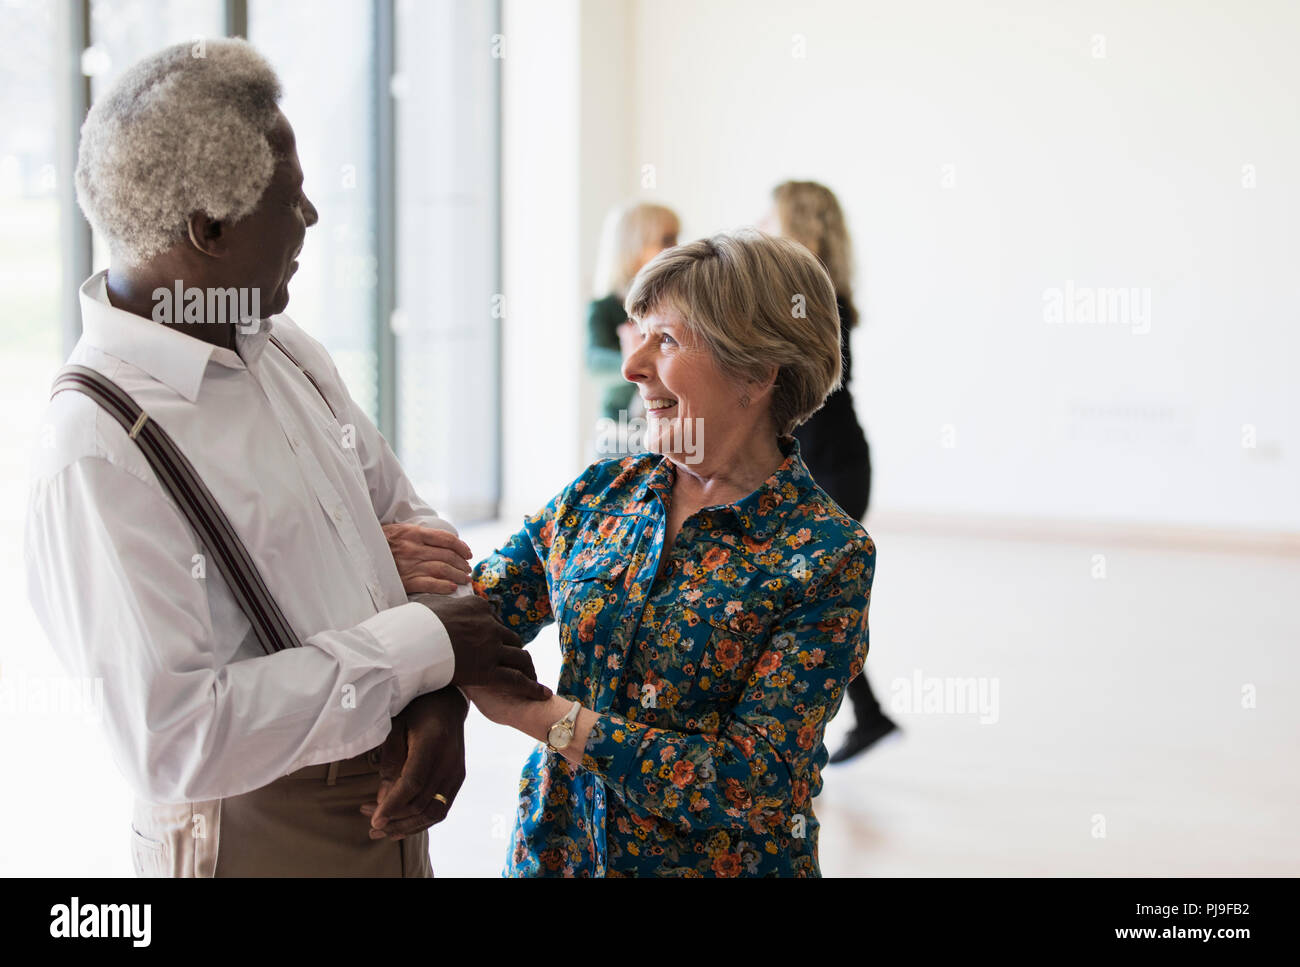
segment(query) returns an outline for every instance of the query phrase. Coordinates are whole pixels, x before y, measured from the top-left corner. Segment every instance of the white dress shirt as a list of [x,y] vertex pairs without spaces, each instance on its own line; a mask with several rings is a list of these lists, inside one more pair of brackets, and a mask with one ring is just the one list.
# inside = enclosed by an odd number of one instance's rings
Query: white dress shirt
[[[383,742],[395,716],[412,698],[449,684],[455,663],[446,631],[430,609],[408,601],[380,523],[409,522],[455,531],[417,496],[388,445],[350,396],[324,348],[283,315],[237,337],[237,352],[222,349],[108,304],[104,272],[82,285],[83,335],[68,361],[96,369],[123,388],[172,436],[231,521],[303,646],[265,655],[220,572],[137,448],[116,421],[80,392],[61,392],[48,405],[34,464],[25,546],[29,596],[38,617],[70,673],[104,680],[103,718],[116,759],[138,796],[159,803],[213,800],[257,789],[298,768],[355,756]],[[268,338],[271,331],[314,378],[343,423],[335,419],[312,383]]]

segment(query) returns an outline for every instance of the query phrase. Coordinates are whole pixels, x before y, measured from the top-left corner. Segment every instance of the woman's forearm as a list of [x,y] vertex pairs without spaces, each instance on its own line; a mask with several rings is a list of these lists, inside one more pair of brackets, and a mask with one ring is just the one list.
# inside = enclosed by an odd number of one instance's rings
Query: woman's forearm
[[[572,710],[573,700],[556,695],[547,701],[526,703],[520,706],[520,715],[511,725],[540,742],[547,742],[550,728]],[[575,765],[580,765],[591,729],[598,717],[592,710],[583,707],[578,715],[572,740],[562,752],[565,758]]]

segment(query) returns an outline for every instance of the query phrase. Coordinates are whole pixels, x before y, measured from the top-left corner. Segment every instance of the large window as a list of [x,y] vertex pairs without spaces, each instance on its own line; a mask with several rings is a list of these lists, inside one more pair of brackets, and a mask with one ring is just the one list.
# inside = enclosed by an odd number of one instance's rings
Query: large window
[[[0,108],[4,122],[0,127],[0,260],[0,391],[7,412],[12,413],[33,393],[33,382],[45,379],[60,351],[59,303],[61,273],[56,132],[50,121],[56,112],[55,37],[57,26],[50,4],[36,0],[10,0],[0,7]],[[5,489],[0,505],[6,514],[20,506],[8,489],[13,479],[22,480],[22,449],[8,446],[2,448]]]

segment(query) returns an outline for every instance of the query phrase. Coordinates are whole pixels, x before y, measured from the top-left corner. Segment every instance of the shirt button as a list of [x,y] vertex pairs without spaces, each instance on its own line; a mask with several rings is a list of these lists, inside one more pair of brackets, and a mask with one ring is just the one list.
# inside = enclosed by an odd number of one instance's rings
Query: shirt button
[[338,509],[334,510],[332,515],[334,520],[337,522],[342,522],[344,519],[344,515],[342,511]]

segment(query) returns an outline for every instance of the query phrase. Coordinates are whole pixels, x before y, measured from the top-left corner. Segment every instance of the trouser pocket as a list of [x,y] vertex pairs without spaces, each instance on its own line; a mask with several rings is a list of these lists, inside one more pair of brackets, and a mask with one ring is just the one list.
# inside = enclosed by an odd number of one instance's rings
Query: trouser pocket
[[164,877],[169,875],[170,865],[166,855],[166,848],[163,842],[149,838],[136,829],[133,824],[131,828],[131,848],[134,871],[137,877]]
[[218,845],[221,800],[167,804],[150,803],[137,798],[132,815],[132,845],[134,866],[137,876],[182,877],[212,877],[215,866]]

